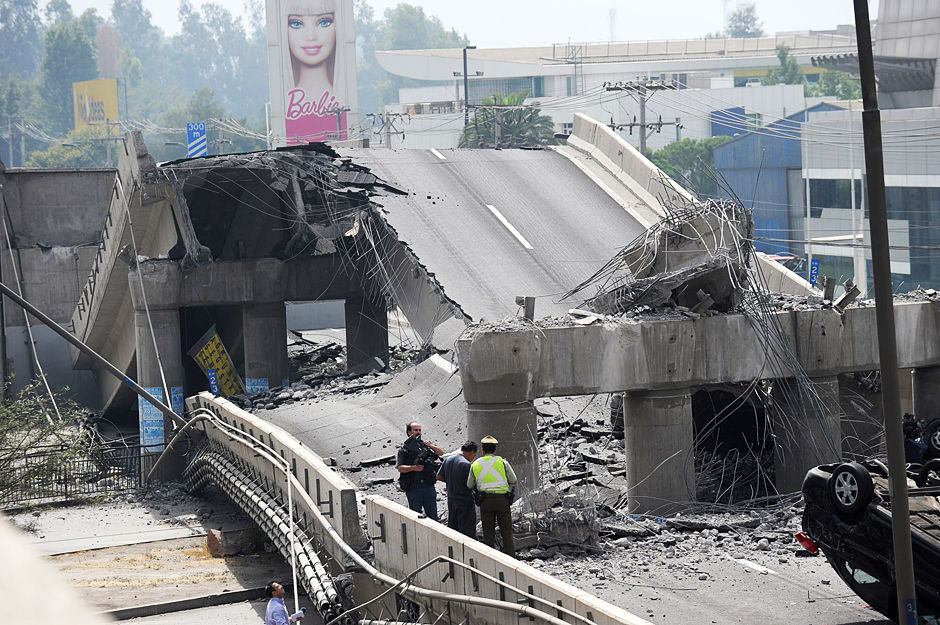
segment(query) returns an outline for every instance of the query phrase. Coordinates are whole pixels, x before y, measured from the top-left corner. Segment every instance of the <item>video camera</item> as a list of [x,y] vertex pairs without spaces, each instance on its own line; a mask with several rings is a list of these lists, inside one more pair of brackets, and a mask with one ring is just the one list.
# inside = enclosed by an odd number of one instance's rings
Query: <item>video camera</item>
[[403,445],[403,449],[410,454],[415,456],[414,464],[419,464],[424,466],[422,473],[430,473],[435,476],[441,464],[437,455],[431,448],[424,444],[420,436],[412,436],[407,439]]

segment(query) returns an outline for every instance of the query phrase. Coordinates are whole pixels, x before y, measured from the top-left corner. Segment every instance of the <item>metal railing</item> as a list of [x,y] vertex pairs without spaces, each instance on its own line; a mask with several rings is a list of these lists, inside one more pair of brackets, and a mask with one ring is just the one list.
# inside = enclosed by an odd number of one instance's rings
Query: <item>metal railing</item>
[[[75,450],[53,445],[35,449],[19,457],[12,456],[5,475],[0,481],[0,508],[14,507],[18,505],[43,501],[66,501],[76,498],[132,490],[141,487],[140,446],[114,443],[92,447],[77,454]],[[7,457],[1,449],[0,457]]]

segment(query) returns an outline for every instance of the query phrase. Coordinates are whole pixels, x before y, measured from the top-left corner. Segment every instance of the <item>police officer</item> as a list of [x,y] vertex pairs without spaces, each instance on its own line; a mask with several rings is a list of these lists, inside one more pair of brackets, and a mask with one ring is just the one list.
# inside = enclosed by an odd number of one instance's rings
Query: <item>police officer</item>
[[510,556],[515,556],[510,507],[513,491],[517,478],[509,462],[495,454],[498,441],[492,435],[481,438],[482,456],[473,461],[467,480],[467,487],[479,493],[479,501],[483,540],[486,545],[493,547],[495,542],[495,526],[498,521],[503,544],[503,551]]
[[397,455],[397,469],[400,473],[399,484],[406,494],[410,509],[420,513],[424,510],[424,514],[431,519],[437,521],[438,517],[436,499],[436,479],[437,466],[427,465],[419,462],[419,454],[414,450],[417,443],[418,449],[423,445],[432,450],[434,459],[443,455],[443,448],[421,439],[422,427],[419,422],[409,422],[406,427],[406,433],[409,438],[399,449]]

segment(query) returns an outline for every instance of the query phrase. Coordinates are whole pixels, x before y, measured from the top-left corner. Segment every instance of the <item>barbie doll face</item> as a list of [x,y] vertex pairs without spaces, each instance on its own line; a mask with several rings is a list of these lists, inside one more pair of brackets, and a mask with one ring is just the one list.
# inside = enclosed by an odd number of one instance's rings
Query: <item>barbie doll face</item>
[[332,2],[321,1],[308,2],[293,2],[289,8],[287,19],[288,31],[288,44],[291,56],[303,65],[316,66],[327,60],[334,53],[336,42],[336,31],[334,7]]

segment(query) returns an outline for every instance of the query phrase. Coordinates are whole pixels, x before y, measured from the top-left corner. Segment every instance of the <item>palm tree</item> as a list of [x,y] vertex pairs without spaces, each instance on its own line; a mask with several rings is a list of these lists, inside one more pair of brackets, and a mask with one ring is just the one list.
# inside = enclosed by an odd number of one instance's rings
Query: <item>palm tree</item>
[[527,92],[517,92],[505,97],[499,94],[484,99],[481,106],[475,108],[473,118],[462,133],[458,147],[503,148],[533,147],[554,143],[554,124],[550,116],[542,115],[538,108],[524,105]]

